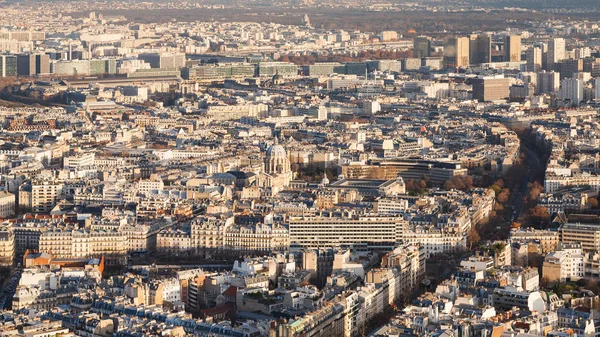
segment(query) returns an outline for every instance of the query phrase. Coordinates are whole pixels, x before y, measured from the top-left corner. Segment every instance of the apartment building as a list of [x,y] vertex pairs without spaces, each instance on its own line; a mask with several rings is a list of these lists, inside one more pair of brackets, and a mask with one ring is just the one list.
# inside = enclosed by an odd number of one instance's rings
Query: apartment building
[[30,203],[32,211],[38,213],[47,213],[51,211],[54,207],[63,193],[64,184],[62,182],[50,181],[37,181],[31,183],[31,201]]
[[525,243],[528,242],[539,242],[541,249],[541,253],[545,254],[556,250],[558,246],[560,237],[559,232],[555,231],[545,230],[541,230],[530,228],[525,229],[515,229],[511,230],[510,237],[511,241],[516,241]]
[[403,242],[410,244],[422,245],[424,247],[426,256],[428,259],[431,255],[440,254],[467,249],[467,236],[466,232],[458,232],[436,227],[421,226],[417,226],[412,229],[405,230],[403,237]]
[[104,256],[107,265],[114,264],[124,264],[129,245],[125,234],[114,230],[77,230],[70,228],[59,229],[55,228],[41,233],[39,243],[39,251],[51,253],[55,258],[87,258]]
[[14,216],[15,214],[15,195],[7,191],[0,191],[0,218],[9,218]]
[[568,222],[559,227],[560,241],[564,243],[581,243],[581,246],[584,251],[598,251],[600,248],[600,219],[595,215],[569,215]]
[[561,243],[556,251],[547,254],[544,260],[542,272],[543,278],[547,279],[550,282],[555,282],[576,281],[584,277],[585,277],[585,261],[586,259],[581,244],[573,244]]
[[12,265],[14,257],[15,251],[15,238],[14,234],[10,228],[3,225],[0,229],[0,266]]
[[309,248],[316,249],[323,247],[346,248],[365,244],[369,249],[386,250],[391,250],[402,236],[403,229],[406,222],[400,217],[388,217],[376,215],[359,215],[354,212],[322,212],[314,216],[289,217],[289,226],[290,244],[293,249]]

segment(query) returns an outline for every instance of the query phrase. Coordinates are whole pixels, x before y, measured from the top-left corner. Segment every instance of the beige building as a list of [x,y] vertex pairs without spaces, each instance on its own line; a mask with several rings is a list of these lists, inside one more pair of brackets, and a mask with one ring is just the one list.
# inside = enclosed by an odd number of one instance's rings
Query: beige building
[[466,232],[460,232],[450,231],[442,228],[422,226],[415,226],[414,228],[408,229],[404,232],[403,241],[410,244],[420,245],[425,249],[425,253],[427,258],[435,254],[442,254],[467,249],[467,236]]
[[10,265],[13,263],[15,248],[15,236],[11,229],[7,227],[0,227],[0,266]]
[[139,184],[138,185],[138,192],[141,194],[146,195],[153,191],[159,191],[163,189],[164,188],[164,184],[161,178],[157,175],[153,175],[149,178],[151,179],[144,180],[140,180]]
[[284,147],[275,143],[269,147],[266,152],[264,162],[264,171],[257,178],[257,185],[271,189],[275,193],[281,189],[289,185],[293,177],[290,161],[287,153]]
[[197,251],[209,249],[226,249],[248,251],[283,251],[289,249],[289,236],[287,228],[277,224],[235,225],[233,217],[225,219],[219,219],[212,217],[197,218],[192,224],[190,237],[191,243],[191,249]]
[[289,238],[288,231],[284,226],[276,225],[257,224],[246,226],[229,226],[225,231],[225,244],[224,248],[245,251],[286,251],[289,247]]
[[123,264],[125,260],[129,245],[126,235],[115,230],[76,230],[69,228],[63,229],[55,229],[41,233],[39,243],[39,248],[40,252],[51,253],[54,257],[61,258],[87,258],[104,256],[107,264]]
[[503,100],[508,99],[510,92],[510,79],[506,78],[477,78],[472,80],[473,92],[473,98],[481,102],[486,101],[490,101]]
[[555,231],[543,230],[531,229],[513,229],[510,234],[510,240],[523,243],[534,242],[539,243],[540,248],[542,253],[545,254],[556,250],[558,246],[559,240],[559,233]]
[[469,66],[470,62],[470,42],[469,38],[465,37],[454,37],[446,40],[444,46],[444,63],[446,67],[465,67]]
[[581,222],[570,222],[575,220],[569,219],[568,223],[562,225],[559,229],[560,241],[566,243],[581,243],[582,249],[585,251],[596,251],[600,250],[600,224],[596,215],[591,216],[595,222],[587,221],[583,218]]
[[225,229],[233,224],[233,217],[224,220],[211,217],[195,218],[191,227],[192,245],[197,248],[216,249],[224,246]]
[[15,214],[15,195],[9,192],[5,191],[0,191],[0,218],[9,218],[14,216]]
[[39,243],[39,252],[51,253],[54,257],[59,258],[71,258],[73,253],[72,244],[72,229],[53,229],[48,231],[44,231],[40,234]]
[[190,254],[193,250],[192,241],[190,234],[184,231],[178,230],[168,229],[162,231],[157,234],[157,250],[160,254],[164,254],[168,256],[177,256]]
[[402,238],[403,228],[406,222],[400,217],[390,217],[375,215],[361,215],[351,212],[323,212],[314,216],[306,216],[290,217],[289,224],[290,245],[297,248],[303,248],[316,249],[324,247],[349,247],[355,245],[364,245],[374,249],[390,249],[394,247],[396,242]]
[[40,181],[36,182],[32,182],[31,187],[31,211],[41,213],[46,213],[50,212],[57,202],[62,195],[63,187],[63,183],[48,181]]
[[504,47],[504,62],[517,62],[521,61],[521,36],[517,35],[510,35],[505,37],[504,42],[505,40]]

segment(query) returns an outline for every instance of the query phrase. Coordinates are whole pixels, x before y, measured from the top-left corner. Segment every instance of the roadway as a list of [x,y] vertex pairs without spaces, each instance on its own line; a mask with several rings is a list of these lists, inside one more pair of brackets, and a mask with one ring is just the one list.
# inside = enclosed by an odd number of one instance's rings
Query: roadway
[[505,206],[507,208],[511,211],[506,217],[503,224],[496,227],[491,237],[493,240],[507,238],[510,230],[510,226],[511,222],[520,221],[525,205],[524,199],[529,191],[529,184],[534,182],[536,176],[535,172],[545,169],[535,149],[531,147],[532,146],[521,141],[521,153],[525,153],[525,159],[524,163],[526,167],[526,172],[521,181],[511,192],[509,200]]

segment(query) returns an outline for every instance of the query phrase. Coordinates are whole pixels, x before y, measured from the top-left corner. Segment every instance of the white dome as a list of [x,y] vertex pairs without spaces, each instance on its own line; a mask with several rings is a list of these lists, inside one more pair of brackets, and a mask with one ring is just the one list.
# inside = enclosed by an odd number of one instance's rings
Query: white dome
[[281,157],[285,158],[287,155],[286,151],[284,147],[280,145],[272,145],[267,149],[266,153],[266,157],[271,158]]

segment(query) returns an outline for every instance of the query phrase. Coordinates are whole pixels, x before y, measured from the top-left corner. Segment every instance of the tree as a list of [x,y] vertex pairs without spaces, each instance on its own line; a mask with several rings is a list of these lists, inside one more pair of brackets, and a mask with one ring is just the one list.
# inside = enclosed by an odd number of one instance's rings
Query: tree
[[481,238],[475,227],[472,227],[469,232],[468,235],[469,249],[472,249],[472,246],[477,243],[481,240]]
[[509,199],[510,195],[510,191],[508,188],[504,188],[498,195],[497,197],[497,201],[502,204],[505,204]]
[[406,183],[406,187],[405,185],[406,191],[410,191],[409,192],[414,190],[415,188],[415,184],[414,180],[408,180]]
[[503,179],[498,179],[494,184],[502,188],[505,186],[504,181]]
[[490,188],[491,189],[495,192],[496,198],[501,191],[502,191],[502,187],[495,183],[496,184],[491,185]]
[[592,197],[587,200],[587,205],[591,207],[592,208],[597,208],[599,204],[598,199]]
[[521,228],[521,223],[517,222],[513,222],[510,224],[510,228],[512,229],[517,228]]
[[547,208],[543,207],[544,206],[536,205],[530,212],[530,219],[532,224],[535,225],[539,226],[543,223],[545,223],[549,221],[550,216],[548,212]]
[[469,190],[473,188],[473,178],[470,176],[455,176],[448,180],[444,183],[444,188],[448,190],[455,189],[463,191],[465,191]]
[[536,202],[544,188],[541,184],[536,181],[532,184],[528,184],[529,189],[530,188],[528,196],[530,204]]

